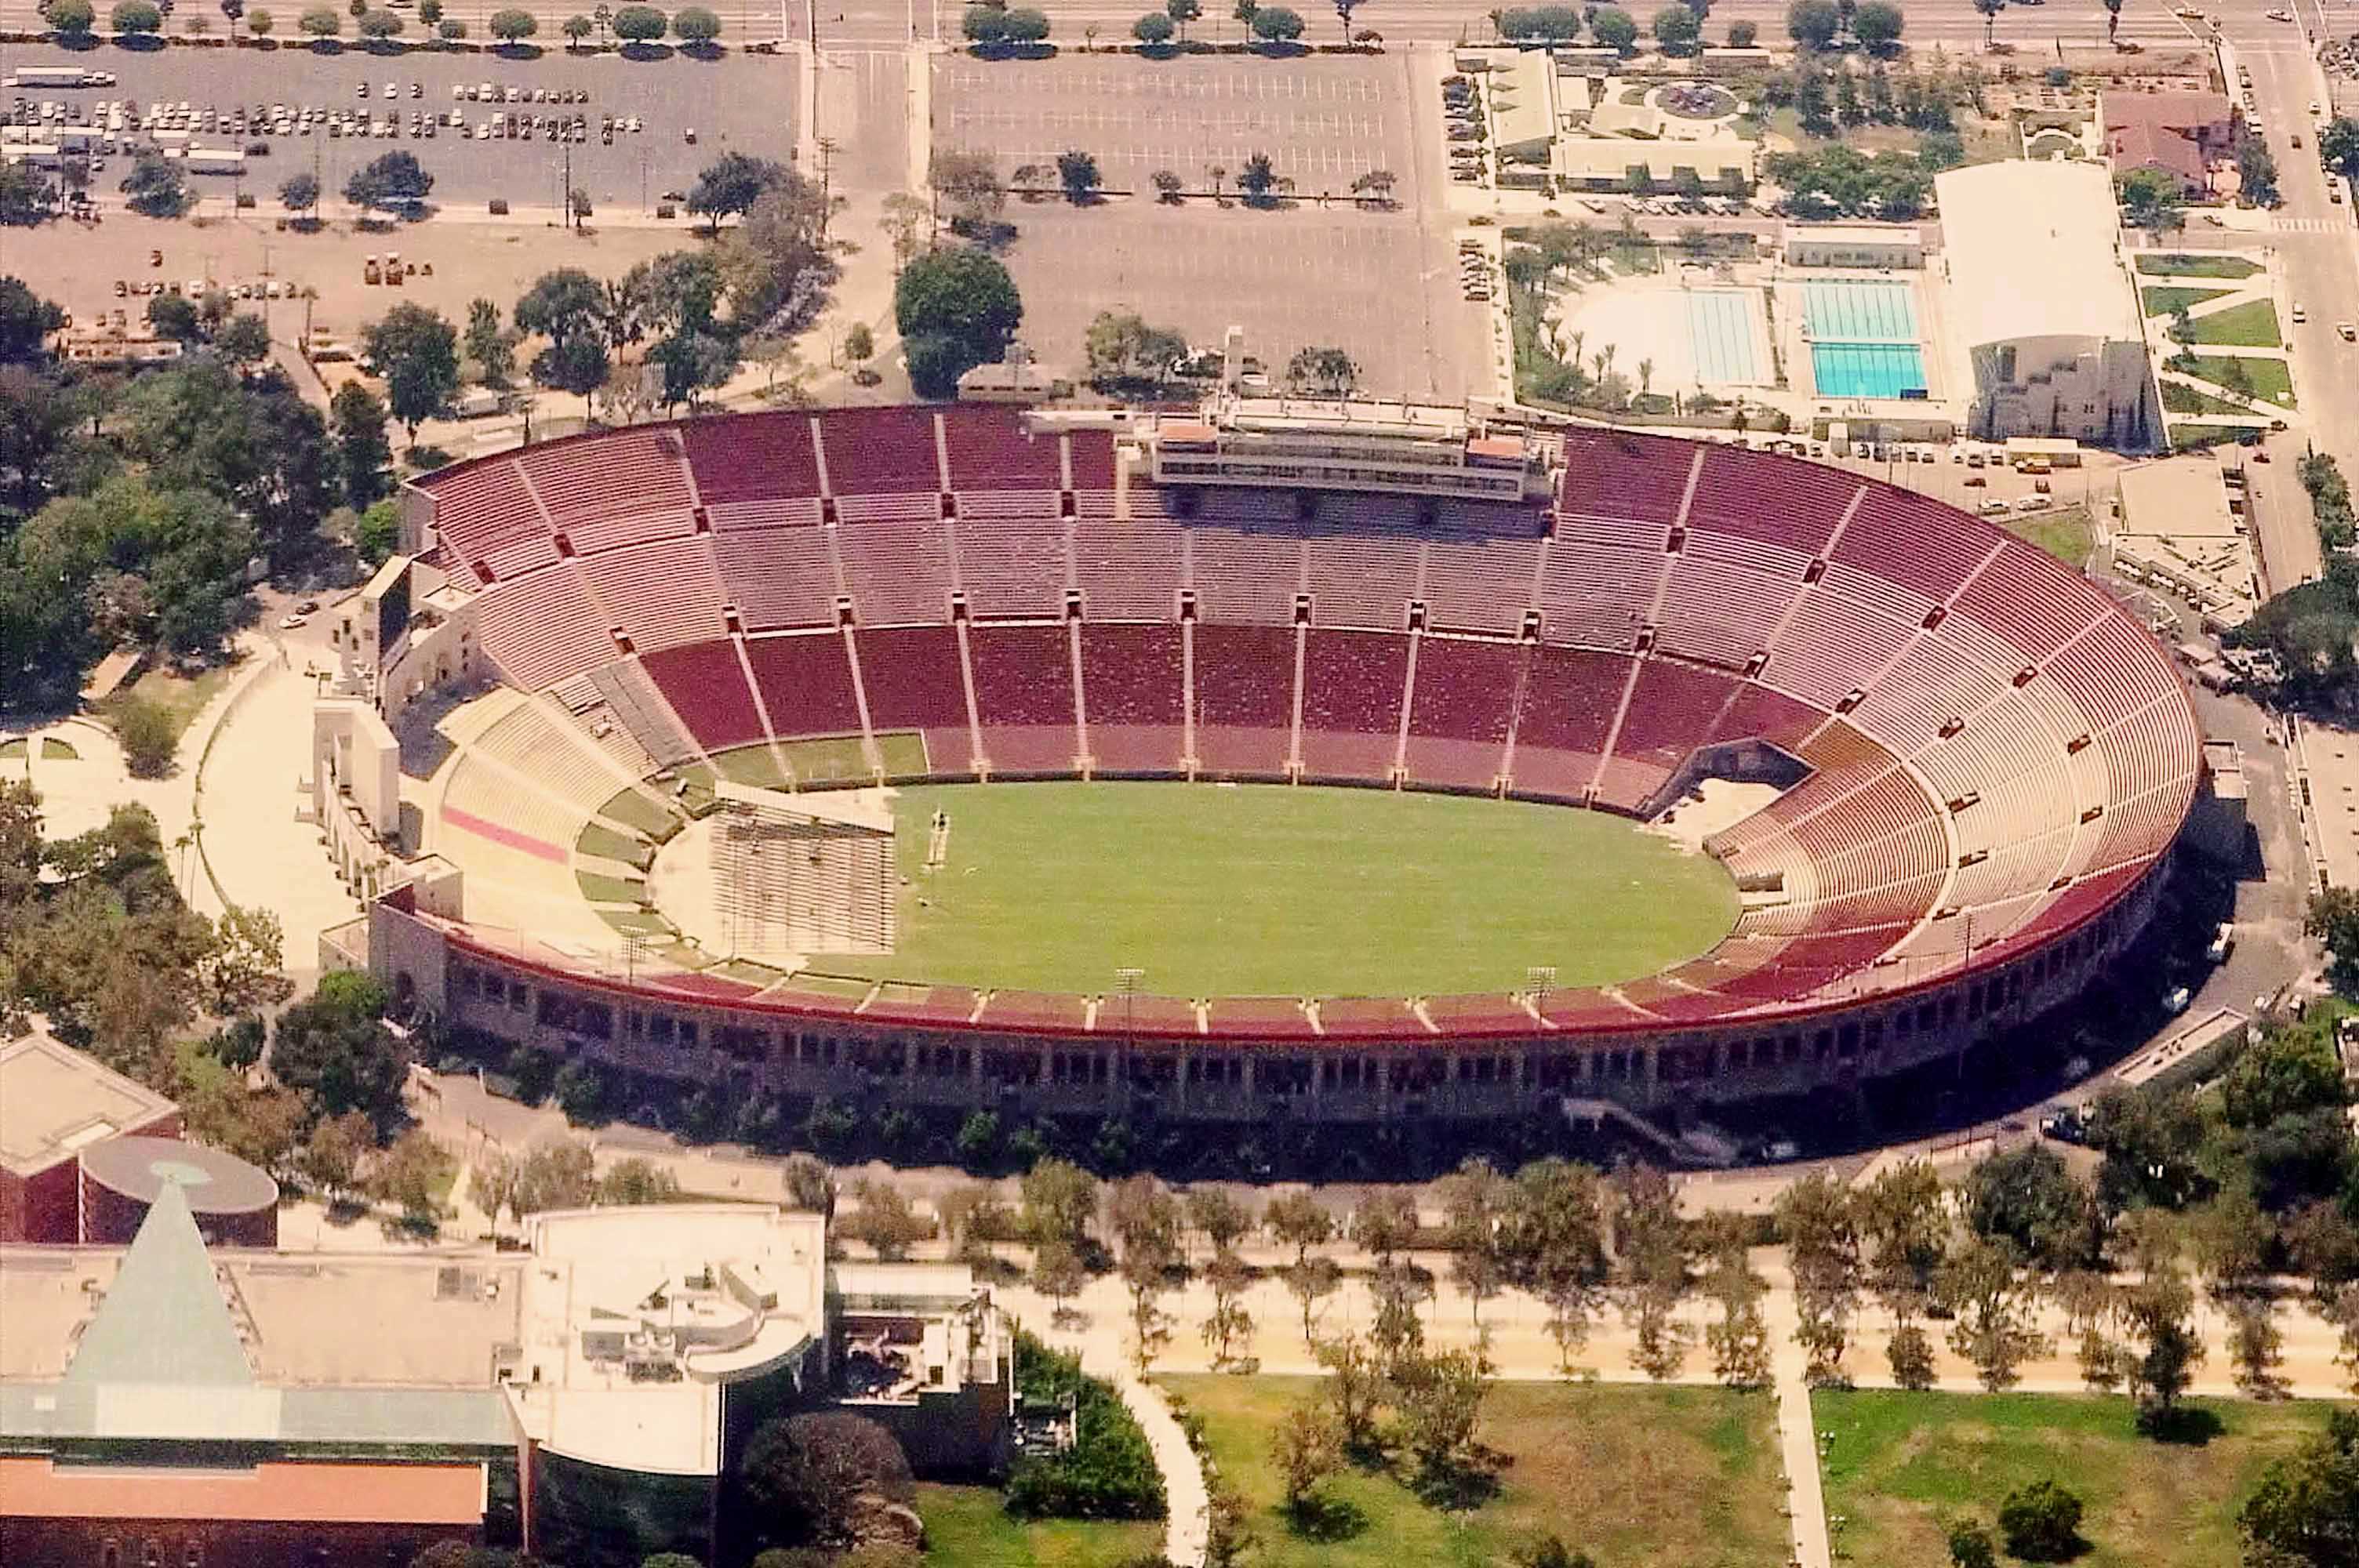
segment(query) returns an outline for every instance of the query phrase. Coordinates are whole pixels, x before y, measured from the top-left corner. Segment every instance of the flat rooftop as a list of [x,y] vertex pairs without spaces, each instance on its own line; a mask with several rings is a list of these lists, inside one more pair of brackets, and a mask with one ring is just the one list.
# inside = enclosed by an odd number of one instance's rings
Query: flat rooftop
[[[213,1254],[214,1267],[226,1274],[254,1331],[246,1347],[258,1382],[279,1387],[463,1390],[491,1388],[495,1351],[518,1340],[522,1262],[517,1260],[273,1254],[243,1257],[225,1251]],[[122,1260],[122,1249],[0,1248],[0,1381],[59,1379]]]
[[177,1111],[173,1101],[46,1034],[37,1033],[0,1046],[0,1168],[27,1178],[73,1156],[83,1147],[112,1136],[153,1126]]
[[2108,168],[2093,162],[2007,161],[1947,170],[1935,178],[1954,334],[1968,349],[2045,338],[2142,341],[2142,317],[2122,259],[2115,203]]

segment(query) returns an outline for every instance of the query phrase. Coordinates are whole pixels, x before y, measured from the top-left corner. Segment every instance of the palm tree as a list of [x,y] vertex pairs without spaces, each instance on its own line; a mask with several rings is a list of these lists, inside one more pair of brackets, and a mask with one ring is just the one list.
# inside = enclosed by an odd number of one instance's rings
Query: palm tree
[[1652,375],[1655,368],[1652,358],[1644,358],[1638,362],[1637,371],[1640,383],[1642,397],[1650,395]]
[[[1085,52],[1093,52],[1094,41],[1100,31],[1098,25],[1092,23],[1085,26],[1083,29],[1085,41]],[[2120,0],[2114,0],[2114,4],[2118,4]]]
[[1334,8],[1338,16],[1343,34],[1343,41],[1348,47],[1351,41],[1351,22],[1353,14],[1362,0],[1333,0]]
[[2123,7],[2123,0],[2104,0],[2104,5],[2108,16],[2108,45],[2115,44],[2120,15]]
[[1207,172],[1212,187],[1212,194],[1216,201],[1221,198],[1223,185],[1229,171],[1223,166],[1216,163],[1208,167]]
[[1985,45],[1986,50],[1994,47],[1994,34],[1995,18],[2005,8],[2007,0],[1973,0],[1975,10],[1984,17],[1985,25]]
[[1567,339],[1571,351],[1568,360],[1577,365],[1582,360],[1585,342],[1585,330],[1574,330],[1568,333]]

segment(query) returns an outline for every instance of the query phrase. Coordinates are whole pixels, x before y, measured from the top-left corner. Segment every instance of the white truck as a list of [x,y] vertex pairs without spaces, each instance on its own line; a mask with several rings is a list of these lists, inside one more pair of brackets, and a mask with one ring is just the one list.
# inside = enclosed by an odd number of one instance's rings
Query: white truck
[[184,166],[190,174],[239,176],[245,172],[245,157],[240,149],[190,147],[181,156]]
[[111,72],[87,70],[80,67],[26,66],[19,68],[5,79],[5,85],[27,89],[39,88],[57,89],[111,87],[116,84],[116,77]]

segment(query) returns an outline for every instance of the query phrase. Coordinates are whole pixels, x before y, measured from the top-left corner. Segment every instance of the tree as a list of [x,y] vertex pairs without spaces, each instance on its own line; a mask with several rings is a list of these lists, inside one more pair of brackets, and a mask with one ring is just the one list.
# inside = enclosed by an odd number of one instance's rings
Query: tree
[[334,38],[342,32],[343,17],[331,6],[317,5],[305,9],[299,18],[299,28],[316,39],[326,39]]
[[384,403],[364,382],[351,381],[341,386],[331,401],[330,412],[347,503],[356,509],[364,509],[388,492],[392,449],[385,430],[388,416]]
[[1805,50],[1823,50],[1830,47],[1841,30],[1843,18],[1834,0],[1793,0],[1787,11],[1787,32]]
[[2281,197],[2277,184],[2278,173],[2274,157],[2263,137],[2245,124],[2235,143],[2235,156],[2240,178],[2239,196],[2258,207],[2274,207],[2280,204]]
[[1150,175],[1150,183],[1156,191],[1158,202],[1176,206],[1181,203],[1185,182],[1177,172],[1167,168],[1158,168]]
[[709,48],[723,32],[723,24],[714,11],[703,5],[689,5],[675,13],[671,20],[671,32],[681,43],[692,49]]
[[319,1119],[296,1159],[299,1172],[308,1183],[332,1200],[339,1201],[356,1190],[360,1163],[376,1143],[375,1129],[367,1116],[353,1110],[335,1117]]
[[1266,205],[1281,184],[1272,161],[1266,153],[1256,152],[1248,156],[1237,173],[1236,183],[1250,205]]
[[1468,1298],[1473,1322],[1479,1327],[1482,1303],[1500,1293],[1508,1281],[1509,1271],[1505,1227],[1513,1188],[1487,1162],[1474,1156],[1440,1182],[1439,1191],[1445,1212],[1445,1241],[1453,1257],[1452,1280]]
[[738,1480],[749,1509],[749,1525],[757,1544],[844,1550],[858,1546],[870,1519],[881,1504],[907,1505],[916,1495],[907,1454],[888,1430],[865,1417],[841,1411],[817,1411],[767,1422],[755,1430],[739,1462]]
[[1690,1239],[1668,1181],[1659,1171],[1638,1167],[1622,1177],[1615,1282],[1623,1316],[1636,1335],[1631,1361],[1652,1379],[1664,1380],[1675,1375],[1684,1361],[1690,1337],[1688,1329],[1673,1315],[1691,1287]]
[[1313,1254],[1311,1249],[1326,1245],[1334,1237],[1333,1218],[1307,1193],[1298,1192],[1273,1200],[1266,1210],[1265,1222],[1276,1240],[1294,1249],[1294,1260],[1281,1270],[1281,1279],[1299,1305],[1305,1344],[1310,1344],[1317,1305],[1341,1287],[1341,1270],[1332,1258]]
[[650,5],[626,5],[615,10],[611,25],[615,36],[627,43],[648,44],[659,39],[668,29],[668,21],[663,12]]
[[1797,1339],[1807,1356],[1806,1376],[1814,1385],[1840,1384],[1845,1380],[1842,1364],[1848,1343],[1850,1324],[1858,1308],[1864,1263],[1857,1208],[1850,1189],[1821,1170],[1792,1184],[1778,1195],[1776,1212],[1778,1229],[1788,1246],[1798,1317]]
[[1201,0],[1166,0],[1166,13],[1169,19],[1178,26],[1181,43],[1185,45],[1187,26],[1200,18],[1202,13]]
[[1068,1302],[1081,1292],[1088,1278],[1080,1252],[1072,1243],[1060,1238],[1037,1242],[1030,1279],[1033,1289],[1052,1302],[1052,1318],[1061,1322],[1069,1317]]
[[1272,1430],[1269,1440],[1271,1461],[1282,1484],[1286,1510],[1299,1520],[1312,1511],[1318,1489],[1339,1466],[1341,1456],[1340,1436],[1329,1413],[1317,1403],[1305,1400],[1289,1408]]
[[1974,9],[1984,19],[1986,49],[1995,46],[1995,26],[1996,18],[2006,7],[2006,0],[1973,0]]
[[1943,1262],[1937,1276],[1937,1298],[1955,1316],[1949,1338],[1952,1350],[1974,1364],[1985,1389],[1995,1393],[2017,1380],[2021,1362],[2042,1352],[2046,1343],[2035,1326],[2035,1292],[2018,1274],[2018,1259],[2012,1245],[2006,1240],[1976,1237],[1966,1241]]
[[1093,200],[1101,183],[1099,166],[1093,155],[1080,150],[1070,149],[1058,155],[1056,162],[1059,178],[1069,201],[1076,206],[1085,204]]
[[298,172],[281,183],[278,192],[280,200],[287,211],[300,215],[310,215],[317,207],[321,193],[318,179],[309,172]]
[[129,209],[144,216],[168,219],[182,216],[191,201],[179,165],[152,153],[139,156],[118,188],[128,196]]
[[449,1153],[421,1128],[412,1127],[402,1132],[374,1162],[367,1183],[371,1195],[401,1209],[406,1223],[414,1230],[429,1232],[439,1226],[442,1214],[440,1195],[452,1171]]
[[1640,29],[1634,16],[1619,6],[1601,6],[1591,17],[1590,25],[1593,35],[1598,43],[1625,56],[1635,52]]
[[90,0],[52,0],[46,16],[49,24],[63,40],[79,41],[87,38],[94,27],[95,11]]
[[56,304],[38,296],[20,279],[12,276],[0,276],[0,365],[25,365],[47,359],[46,337],[64,325],[65,314]]
[[1701,25],[1694,11],[1683,4],[1676,4],[1659,10],[1653,18],[1652,31],[1666,56],[1677,58],[1693,54],[1701,46]]
[[1103,385],[1149,381],[1159,388],[1186,351],[1185,340],[1170,330],[1153,327],[1133,312],[1102,311],[1091,323],[1084,335],[1084,351],[1093,380]]
[[[1551,1158],[1527,1164],[1518,1172],[1505,1243],[1509,1276],[1516,1284],[1536,1295],[1549,1310],[1548,1334],[1559,1351],[1560,1371],[1571,1372],[1575,1356],[1588,1340],[1597,1313],[1602,1310],[1613,1269],[1605,1249],[1603,1188],[1595,1170]],[[1416,1235],[1415,1214],[1408,1208],[1403,1227],[1378,1227],[1398,1246],[1406,1246]],[[1378,1249],[1364,1227],[1363,1245]],[[1368,1206],[1364,1206],[1362,1224],[1366,1225]]]
[[405,1050],[381,1022],[386,999],[384,989],[365,975],[334,970],[322,978],[313,995],[288,1009],[277,1020],[269,1055],[270,1071],[281,1084],[305,1096],[320,1114],[332,1116],[356,1110],[367,1114],[380,1129],[390,1129],[402,1116],[401,1092],[409,1066]]
[[2359,1412],[2339,1408],[2328,1413],[2324,1430],[2308,1438],[2297,1451],[2271,1461],[2238,1514],[2239,1528],[2245,1543],[2245,1562],[2256,1568],[2344,1568],[2353,1560],[2354,1519],[2359,1518]]
[[2337,175],[2348,180],[2359,181],[2359,118],[2344,115],[2333,119],[2319,135],[2319,148],[2321,163]]
[[1899,6],[1887,0],[1864,0],[1852,14],[1850,25],[1853,34],[1871,55],[1884,57],[1897,52],[1905,27],[1905,16]]
[[205,334],[198,303],[180,295],[158,295],[150,299],[144,314],[151,330],[158,336],[190,345],[200,343]]
[[1020,1182],[1024,1233],[1038,1245],[1058,1241],[1080,1250],[1089,1240],[1089,1227],[1097,1207],[1099,1193],[1096,1179],[1071,1162],[1052,1157],[1038,1162]]
[[1965,1222],[1977,1235],[2010,1241],[2023,1257],[2051,1271],[2094,1264],[2102,1230],[2093,1195],[2071,1174],[2051,1145],[2042,1141],[1986,1158],[1973,1168],[1961,1192]]
[[2143,1348],[2126,1364],[2129,1390],[2138,1405],[2140,1428],[2158,1435],[2169,1435],[2178,1414],[2179,1401],[2192,1380],[2193,1368],[2204,1359],[2205,1350],[2191,1325],[2192,1293],[2175,1265],[2159,1265],[2124,1297],[2124,1315]]
[[2029,1562],[2058,1562],[2066,1560],[2079,1550],[2079,1529],[2084,1509],[2081,1498],[2050,1480],[2042,1479],[2015,1489],[2006,1498],[1998,1513],[1999,1530],[2010,1554]]
[[1997,1568],[1995,1550],[1988,1530],[1983,1525],[1968,1520],[1952,1523],[1947,1531],[1946,1543],[1952,1568]]
[[1713,1262],[1702,1283],[1703,1292],[1722,1307],[1721,1319],[1706,1328],[1706,1344],[1712,1356],[1714,1375],[1730,1388],[1755,1389],[1768,1385],[1771,1368],[1768,1332],[1761,1303],[1767,1283],[1752,1270],[1746,1249],[1745,1226],[1733,1222],[1721,1225],[1712,1248]]
[[1253,1331],[1253,1320],[1242,1299],[1254,1280],[1254,1271],[1234,1250],[1223,1246],[1204,1267],[1204,1278],[1212,1296],[1212,1308],[1201,1326],[1201,1335],[1213,1357],[1215,1368],[1226,1366],[1233,1360],[1239,1342],[1249,1338]]
[[363,38],[372,40],[391,39],[404,30],[405,23],[400,16],[390,10],[365,10],[357,19],[356,29]]
[[1935,1379],[1935,1362],[1932,1344],[1925,1330],[1914,1322],[1904,1322],[1894,1330],[1887,1342],[1887,1357],[1894,1383],[1904,1390],[1920,1391],[1931,1388]]
[[284,1002],[292,994],[293,984],[283,972],[283,929],[277,916],[266,909],[228,905],[213,924],[213,941],[198,964],[199,1004],[214,1018],[246,1019]]
[[939,197],[951,207],[952,226],[973,225],[996,220],[1006,206],[1006,189],[998,176],[995,158],[991,154],[954,149],[937,149],[929,158],[929,183]]
[[162,15],[158,7],[149,0],[118,0],[110,14],[110,27],[118,35],[151,35],[161,31]]
[[781,1167],[782,1184],[791,1208],[803,1212],[832,1216],[835,1206],[837,1184],[826,1163],[811,1154],[799,1152],[789,1157]]
[[1357,1455],[1375,1453],[1378,1441],[1378,1417],[1388,1389],[1377,1354],[1357,1336],[1348,1333],[1317,1344],[1315,1357],[1328,1375],[1321,1392],[1332,1412],[1341,1446]]
[[1256,6],[1248,22],[1254,35],[1262,44],[1271,46],[1292,43],[1299,38],[1304,30],[1304,22],[1298,13],[1284,6]]
[[169,714],[160,704],[135,697],[114,709],[114,721],[116,736],[125,752],[127,771],[136,778],[153,779],[167,776],[172,769],[177,751],[178,735]]
[[1738,20],[1731,23],[1727,30],[1728,47],[1734,49],[1749,49],[1754,47],[1758,35],[1757,24],[1750,20]]
[[415,155],[403,150],[381,155],[349,176],[343,192],[346,200],[362,209],[364,216],[380,209],[387,211],[411,210],[423,201],[432,189],[435,178],[422,168]]
[[562,24],[560,30],[567,41],[567,49],[570,53],[576,50],[582,39],[587,38],[593,29],[594,25],[589,16],[578,13],[568,16]]
[[449,321],[429,308],[406,303],[395,307],[364,331],[364,352],[386,384],[387,404],[393,416],[403,424],[414,447],[419,424],[445,411],[460,387],[457,331]]
[[[937,250],[911,261],[897,282],[895,295],[896,325],[912,351],[911,381],[921,395],[939,398],[954,391],[958,376],[974,365],[1001,360],[1023,316],[1022,301],[1005,266],[988,254],[969,247]],[[934,340],[942,345],[920,379],[914,347],[919,340]]]
[[709,219],[709,232],[717,237],[722,218],[747,213],[766,191],[783,182],[790,172],[777,161],[732,151],[706,167],[689,193],[685,207],[690,213]]
[[2284,1335],[2275,1320],[2275,1303],[2266,1296],[2245,1295],[2234,1298],[2226,1304],[2231,1325],[2230,1347],[2239,1386],[2253,1397],[2265,1399],[2280,1397],[2286,1389],[2280,1370],[2283,1360]]
[[213,335],[213,347],[223,358],[242,370],[247,370],[269,357],[271,342],[267,323],[258,313],[244,312],[232,315]]
[[1456,1349],[1413,1357],[1393,1374],[1402,1441],[1418,1461],[1421,1476],[1429,1481],[1441,1480],[1464,1468],[1471,1457],[1491,1379],[1481,1357],[1471,1350]]
[[462,341],[466,356],[475,362],[487,384],[504,385],[513,373],[517,335],[506,326],[499,307],[490,298],[479,297],[471,300]]
[[1256,1217],[1249,1206],[1220,1188],[1208,1186],[1192,1189],[1184,1199],[1187,1223],[1204,1236],[1215,1254],[1233,1250],[1238,1241],[1254,1228]]
[[1132,28],[1133,36],[1142,44],[1152,49],[1169,44],[1177,29],[1171,17],[1164,12],[1147,12],[1140,16],[1134,23]]
[[905,1260],[911,1247],[931,1236],[932,1227],[916,1214],[911,1199],[902,1190],[886,1182],[865,1178],[855,1183],[853,1191],[854,1206],[849,1216],[837,1221],[836,1231],[846,1238],[868,1245],[881,1261]]

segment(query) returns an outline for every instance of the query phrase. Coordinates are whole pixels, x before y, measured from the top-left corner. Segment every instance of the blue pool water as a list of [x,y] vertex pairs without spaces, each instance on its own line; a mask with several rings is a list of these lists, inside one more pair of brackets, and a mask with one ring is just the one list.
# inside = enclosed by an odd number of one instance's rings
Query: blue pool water
[[1908,283],[1862,279],[1818,279],[1802,284],[1805,329],[1814,341],[1916,341],[1919,337],[1912,287]]
[[1757,335],[1754,324],[1755,296],[1750,290],[1693,290],[1687,295],[1688,323],[1697,379],[1701,383],[1759,384],[1766,381],[1756,351]]
[[1864,279],[1816,279],[1802,284],[1804,322],[1810,344],[1816,394],[1827,397],[1887,399],[1927,387],[1913,289],[1908,283]]
[[1813,380],[1817,395],[1827,397],[1892,399],[1907,392],[1927,388],[1921,351],[1916,343],[1815,341],[1811,345]]

